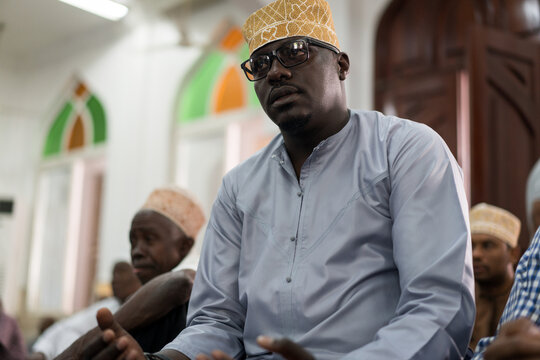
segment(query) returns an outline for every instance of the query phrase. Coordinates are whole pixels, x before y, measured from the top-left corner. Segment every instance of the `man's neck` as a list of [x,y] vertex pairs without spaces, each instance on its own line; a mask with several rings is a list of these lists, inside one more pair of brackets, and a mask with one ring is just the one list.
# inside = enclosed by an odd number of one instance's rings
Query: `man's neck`
[[328,126],[325,127],[316,131],[296,131],[293,133],[282,132],[282,134],[286,148],[296,173],[297,178],[299,178],[301,170],[303,164],[310,155],[315,147],[322,141],[337,133],[348,123],[350,115],[349,110],[345,109],[339,116],[328,116]]
[[478,287],[479,295],[484,296],[495,296],[503,294],[509,290],[512,286],[514,278],[514,274],[513,269],[506,274],[508,275],[504,277],[504,280],[496,283],[483,283],[477,282]]

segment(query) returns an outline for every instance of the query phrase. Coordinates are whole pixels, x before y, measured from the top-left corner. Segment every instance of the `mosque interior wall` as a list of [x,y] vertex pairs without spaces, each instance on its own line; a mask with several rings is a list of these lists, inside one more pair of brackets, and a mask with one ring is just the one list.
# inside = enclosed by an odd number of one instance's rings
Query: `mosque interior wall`
[[[129,259],[128,231],[131,218],[152,188],[174,181],[175,176],[172,114],[180,85],[203,50],[201,46],[183,47],[174,45],[174,29],[162,18],[145,18],[143,14],[138,14],[139,20],[118,28],[109,27],[82,34],[72,34],[56,44],[37,49],[24,57],[16,58],[0,53],[0,191],[0,198],[14,199],[15,209],[10,219],[10,232],[3,260],[9,281],[5,282],[2,294],[7,311],[23,319],[23,327],[28,334],[35,315],[27,309],[26,297],[37,180],[45,165],[41,153],[48,128],[62,100],[60,96],[75,77],[83,80],[101,100],[106,110],[108,122],[108,137],[104,152],[105,172],[101,208],[96,282],[109,281],[112,262],[121,259]],[[373,47],[375,30],[378,17],[389,0],[329,0],[343,49],[349,53],[353,64],[347,86],[350,106],[354,108],[371,108],[373,101]],[[240,23],[246,14],[232,6],[219,5],[208,9],[192,19],[193,41],[202,43],[210,36],[218,19],[227,18]],[[202,148],[196,156],[202,161],[213,156]]]

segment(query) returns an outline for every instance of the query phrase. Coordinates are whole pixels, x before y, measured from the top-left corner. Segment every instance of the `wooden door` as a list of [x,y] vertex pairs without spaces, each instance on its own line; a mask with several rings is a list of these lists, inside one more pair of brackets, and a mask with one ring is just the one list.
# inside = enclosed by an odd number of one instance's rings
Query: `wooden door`
[[465,186],[469,201],[471,192],[470,182],[469,101],[469,83],[467,75],[464,71],[446,70],[415,76],[407,76],[395,78],[388,82],[388,86],[384,90],[380,90],[376,95],[378,102],[377,108],[387,114],[395,115],[428,125],[432,128],[443,138],[463,169]]
[[384,113],[394,115],[427,124],[440,134],[447,143],[453,154],[457,157],[457,123],[458,111],[457,78],[455,72],[443,72],[426,75],[397,78],[392,80],[390,86],[376,97],[382,101],[380,107]]
[[476,25],[472,31],[469,69],[471,85],[471,160],[472,182],[472,205],[484,201],[504,208],[517,215],[522,221],[520,244],[524,250],[527,246],[529,238],[527,233],[525,200],[526,182],[529,171],[540,156],[540,45],[536,42],[520,39],[513,35]]

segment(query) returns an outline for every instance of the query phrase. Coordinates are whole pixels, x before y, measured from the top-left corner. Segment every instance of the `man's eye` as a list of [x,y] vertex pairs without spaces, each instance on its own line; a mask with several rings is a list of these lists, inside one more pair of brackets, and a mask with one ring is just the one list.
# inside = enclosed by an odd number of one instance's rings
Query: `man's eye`
[[303,55],[305,52],[305,48],[303,43],[301,42],[297,42],[290,44],[290,45],[288,49],[289,56],[294,56]]
[[254,59],[253,58],[252,65],[252,70],[254,71],[258,71],[262,69],[264,69],[267,64],[266,58],[265,56],[261,56]]
[[256,68],[260,68],[260,67],[264,66],[264,59],[262,58],[256,58],[254,62],[255,69]]

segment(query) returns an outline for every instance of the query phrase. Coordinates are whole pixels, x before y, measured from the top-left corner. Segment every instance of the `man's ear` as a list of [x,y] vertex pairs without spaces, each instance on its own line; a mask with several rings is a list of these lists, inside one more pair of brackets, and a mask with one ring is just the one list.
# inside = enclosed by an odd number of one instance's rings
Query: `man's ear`
[[510,251],[511,255],[512,263],[514,265],[514,269],[517,264],[521,256],[521,249],[519,245],[515,246],[517,247],[511,249]]
[[187,255],[193,246],[194,244],[194,239],[185,235],[184,235],[177,241],[178,245],[178,250],[180,255],[182,259]]
[[345,80],[349,72],[350,64],[349,58],[347,53],[343,52],[341,52],[337,55],[337,59],[339,74],[339,79],[343,81],[344,80]]

